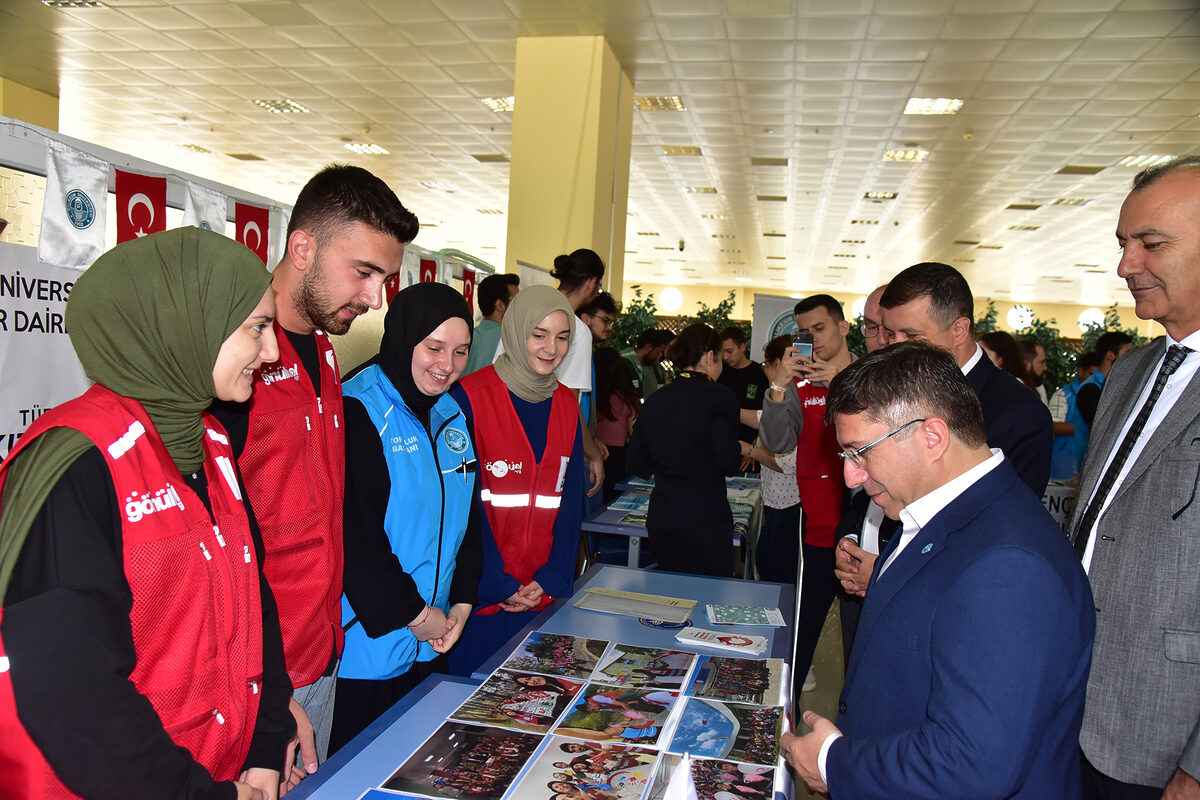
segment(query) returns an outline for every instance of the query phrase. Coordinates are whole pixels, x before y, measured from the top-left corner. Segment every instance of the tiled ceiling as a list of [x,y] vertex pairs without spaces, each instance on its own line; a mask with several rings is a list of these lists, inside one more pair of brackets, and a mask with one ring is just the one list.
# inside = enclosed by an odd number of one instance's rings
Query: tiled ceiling
[[[944,260],[964,270],[977,294],[1003,299],[1105,305],[1128,297],[1115,274],[1115,216],[1135,170],[1118,164],[1126,156],[1200,153],[1200,11],[1195,0],[261,0],[107,0],[102,8],[55,9],[34,0],[1,0],[0,75],[61,97],[61,131],[290,203],[307,176],[332,159],[362,164],[384,177],[426,225],[417,242],[428,248],[454,247],[503,264],[507,203],[508,164],[476,158],[510,152],[511,114],[490,111],[479,99],[512,95],[517,36],[605,35],[641,95],[678,95],[688,110],[635,112],[625,280],[755,286],[776,292],[864,291],[916,260]],[[965,105],[953,116],[906,116],[909,97],[960,98]],[[273,114],[250,101],[287,98],[308,108],[310,113]],[[929,151],[921,163],[882,161],[888,149]],[[390,155],[357,156],[343,148],[344,142],[380,144]],[[663,147],[699,147],[701,155],[666,155]],[[895,192],[895,199],[869,200],[868,192]],[[263,161],[236,161],[229,153],[258,155]]]

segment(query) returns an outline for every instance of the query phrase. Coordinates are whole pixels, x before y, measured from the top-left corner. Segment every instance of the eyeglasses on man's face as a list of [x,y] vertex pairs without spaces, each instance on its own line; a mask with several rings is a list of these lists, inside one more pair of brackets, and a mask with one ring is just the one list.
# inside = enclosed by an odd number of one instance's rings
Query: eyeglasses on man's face
[[878,335],[882,326],[873,322],[864,320],[859,326],[859,329],[863,336],[869,338],[873,338]]
[[844,462],[848,462],[857,467],[861,467],[863,463],[863,455],[873,448],[911,426],[911,425],[924,422],[926,418],[912,420],[902,425],[856,449],[844,449],[837,454]]

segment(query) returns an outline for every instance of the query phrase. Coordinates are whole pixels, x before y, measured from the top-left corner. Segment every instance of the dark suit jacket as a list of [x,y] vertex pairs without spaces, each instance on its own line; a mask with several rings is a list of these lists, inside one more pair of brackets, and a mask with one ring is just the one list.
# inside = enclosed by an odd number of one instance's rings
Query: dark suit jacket
[[[1079,561],[1054,521],[1005,460],[955,499],[926,525],[881,576],[878,566],[870,584],[839,708],[838,725],[845,734],[828,749],[827,776],[833,798],[858,800],[987,797],[1070,800],[1081,797],[1078,743],[1094,626],[1091,592]],[[901,538],[897,534],[881,558],[880,566]]]
[[1049,481],[1053,442],[1053,421],[1048,409],[1034,392],[1011,375],[997,368],[985,354],[966,376],[981,403],[989,446],[1001,449],[1021,479],[1040,499]]
[[[1163,787],[1178,767],[1194,777],[1200,776],[1200,379],[1196,375],[1148,440],[1120,485],[1114,488],[1111,502],[1092,535],[1098,537],[1089,570],[1097,613],[1094,665],[1090,676],[1081,745],[1090,762],[1101,772],[1123,782]],[[1124,422],[1138,413],[1140,393],[1160,368],[1165,339],[1120,357],[1106,380],[1080,479],[1078,512],[1072,526],[1072,539],[1087,501],[1093,495],[1110,453],[1117,447]]]

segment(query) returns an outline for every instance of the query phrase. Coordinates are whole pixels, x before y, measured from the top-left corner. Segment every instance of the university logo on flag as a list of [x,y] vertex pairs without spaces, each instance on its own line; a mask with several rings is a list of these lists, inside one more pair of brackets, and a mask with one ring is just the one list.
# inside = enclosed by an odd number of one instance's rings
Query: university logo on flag
[[47,148],[47,181],[38,247],[40,260],[44,263],[80,269],[86,268],[104,251],[109,163],[55,141],[49,141]]
[[167,182],[165,177],[155,177],[116,169],[117,243],[166,230],[166,196]]
[[473,269],[464,267],[463,272],[463,295],[467,302],[469,308],[474,308],[474,294],[477,275]]
[[242,243],[254,252],[262,261],[265,266],[268,260],[269,209],[238,202],[235,207],[236,240]]
[[225,235],[228,201],[225,195],[192,182],[187,182],[185,186],[185,196],[183,226],[193,226]]
[[433,259],[420,259],[420,282],[436,282],[437,278],[437,262]]

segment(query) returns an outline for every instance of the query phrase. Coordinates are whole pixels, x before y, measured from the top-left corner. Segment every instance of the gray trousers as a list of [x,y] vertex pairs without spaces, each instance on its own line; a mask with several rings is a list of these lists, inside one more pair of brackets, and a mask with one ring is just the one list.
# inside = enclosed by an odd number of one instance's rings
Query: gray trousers
[[[334,700],[336,684],[336,666],[330,675],[323,676],[312,684],[294,689],[292,697],[306,710],[313,727],[318,759],[318,763],[323,763],[327,758],[334,707]],[[302,767],[299,750],[297,750],[295,763]]]

